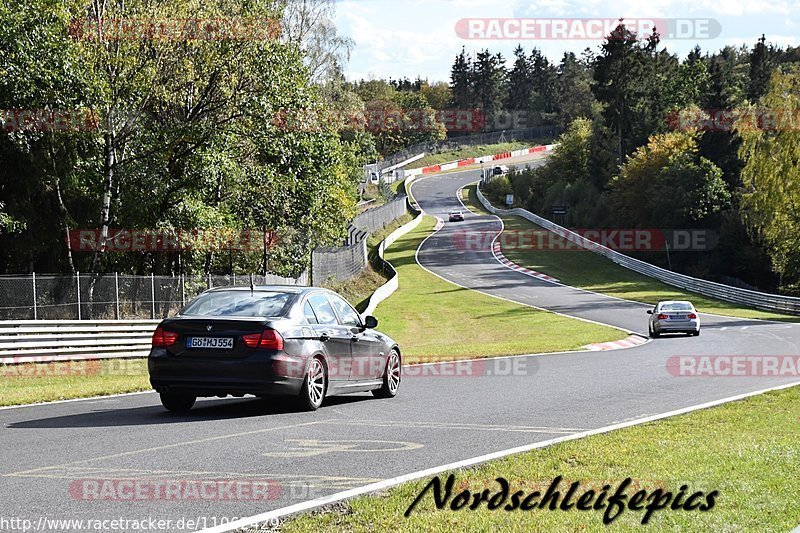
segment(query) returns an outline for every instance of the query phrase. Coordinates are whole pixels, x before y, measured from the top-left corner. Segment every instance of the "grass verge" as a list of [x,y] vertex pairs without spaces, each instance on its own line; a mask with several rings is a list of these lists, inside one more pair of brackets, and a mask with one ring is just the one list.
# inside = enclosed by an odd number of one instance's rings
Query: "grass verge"
[[[457,471],[453,497],[465,488],[477,493],[486,488],[494,495],[500,488],[495,479],[501,477],[509,482],[512,494],[516,490],[545,492],[555,477],[562,476],[561,496],[572,482],[581,481],[580,493],[592,488],[599,493],[607,483],[612,493],[625,478],[633,478],[628,498],[641,489],[651,494],[659,488],[675,497],[683,484],[688,486],[685,497],[696,491],[718,491],[714,507],[706,512],[664,509],[654,512],[645,526],[641,523],[646,511],[626,510],[613,522],[612,530],[679,531],[731,531],[788,532],[800,522],[800,469],[800,452],[795,441],[800,428],[800,386],[701,411],[556,445],[490,462],[475,468]],[[337,531],[609,531],[602,521],[604,510],[579,511],[573,508],[566,511],[535,508],[529,511],[488,510],[485,503],[477,510],[436,510],[430,491],[407,519],[402,515],[430,480],[426,479],[402,485],[383,494],[352,499],[332,510],[298,517],[281,525],[281,532]],[[448,474],[440,475],[443,484]]]
[[[503,253],[508,259],[524,267],[553,276],[564,284],[620,298],[653,304],[661,300],[690,300],[700,311],[734,317],[763,319],[792,322],[799,321],[797,317],[745,307],[737,304],[721,301],[677,288],[626,269],[592,252],[581,250],[534,250],[505,245],[501,237],[500,242]],[[525,219],[515,216],[501,216],[507,232],[547,231]],[[474,183],[465,188],[466,194],[465,204],[481,212],[486,212],[477,198]]]
[[367,242],[369,259],[369,265],[359,276],[341,283],[327,284],[325,286],[339,293],[346,299],[361,313],[366,308],[373,292],[387,281],[387,275],[377,270],[377,246],[391,233],[401,226],[411,221],[414,217],[408,212],[380,231],[370,235]]
[[534,139],[525,141],[516,141],[487,145],[464,146],[456,150],[446,151],[428,155],[413,163],[414,167],[421,167],[445,163],[457,160],[493,154],[520,149],[541,144],[545,144],[551,141],[548,139]]
[[502,300],[451,284],[424,270],[416,263],[415,253],[421,242],[432,230],[436,220],[427,216],[415,230],[397,240],[386,252],[386,258],[399,272],[399,289],[376,309],[375,315],[380,321],[380,329],[395,339],[403,349],[406,362],[436,359],[452,359],[573,350],[591,343],[618,340],[626,336],[623,331],[562,316]]
[[128,359],[35,363],[0,366],[0,406],[17,405],[87,397],[141,391],[150,389],[146,359]]

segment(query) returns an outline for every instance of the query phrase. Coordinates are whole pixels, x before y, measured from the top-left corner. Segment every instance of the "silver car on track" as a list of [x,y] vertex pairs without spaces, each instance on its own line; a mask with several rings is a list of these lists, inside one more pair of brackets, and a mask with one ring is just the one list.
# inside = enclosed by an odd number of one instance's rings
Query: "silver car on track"
[[699,316],[692,303],[685,301],[661,301],[654,308],[647,311],[650,316],[648,329],[651,337],[655,338],[659,337],[662,333],[678,333],[682,332],[691,335],[696,336],[700,334],[700,321]]

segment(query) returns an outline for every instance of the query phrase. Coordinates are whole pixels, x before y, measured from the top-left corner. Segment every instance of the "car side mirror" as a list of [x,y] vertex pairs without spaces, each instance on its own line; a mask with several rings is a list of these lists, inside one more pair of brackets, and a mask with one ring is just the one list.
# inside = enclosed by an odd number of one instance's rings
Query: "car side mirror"
[[647,314],[651,315],[653,314],[653,310],[652,309],[648,309],[647,312]]
[[378,325],[378,320],[373,316],[369,315],[365,317],[364,322],[364,327],[367,329],[373,329],[377,327]]

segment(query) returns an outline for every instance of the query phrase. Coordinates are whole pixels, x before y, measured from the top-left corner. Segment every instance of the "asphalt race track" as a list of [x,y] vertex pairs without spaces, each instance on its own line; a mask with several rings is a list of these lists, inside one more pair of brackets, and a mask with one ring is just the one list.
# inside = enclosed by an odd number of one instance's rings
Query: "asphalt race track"
[[[548,439],[798,381],[796,377],[689,378],[670,375],[665,362],[674,355],[797,355],[800,351],[800,329],[797,325],[703,315],[702,336],[661,338],[637,348],[615,351],[556,354],[491,361],[459,376],[406,375],[397,399],[379,401],[368,394],[332,398],[316,413],[301,413],[253,399],[200,401],[188,415],[166,413],[153,393],[0,410],[2,456],[0,498],[3,517],[30,518],[35,526],[43,516],[49,519],[201,519],[196,529],[217,524],[224,518],[244,517],[403,474]],[[457,231],[499,231],[498,218],[465,213],[465,223],[446,224],[420,247],[419,261],[434,273],[457,284],[525,304],[609,324],[634,332],[647,332],[646,306],[544,282],[501,266],[488,249],[466,250],[457,244]],[[271,489],[255,498],[247,494],[194,500],[183,497],[129,497],[131,493],[91,492],[99,485],[121,488],[121,480],[136,480],[150,487],[176,481],[187,487],[197,480],[266,481]],[[448,211],[462,208],[455,195],[458,188],[478,179],[478,170],[421,179],[413,187],[414,196],[427,213],[446,219]],[[174,521],[169,530],[180,531],[180,524]]]

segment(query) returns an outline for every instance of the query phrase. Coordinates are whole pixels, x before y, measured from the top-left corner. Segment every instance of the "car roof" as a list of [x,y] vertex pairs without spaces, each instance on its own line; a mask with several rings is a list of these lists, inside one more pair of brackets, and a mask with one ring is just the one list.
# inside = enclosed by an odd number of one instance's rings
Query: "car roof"
[[689,301],[677,300],[668,300],[666,301],[661,301],[657,304],[659,305],[672,304],[686,304],[692,306],[694,305]]
[[[279,292],[299,294],[320,290],[330,290],[319,287],[313,287],[290,285],[254,285],[252,290],[263,292]],[[251,289],[249,285],[243,286],[238,285],[236,286],[225,286],[215,287],[206,292],[240,291],[250,291]]]

